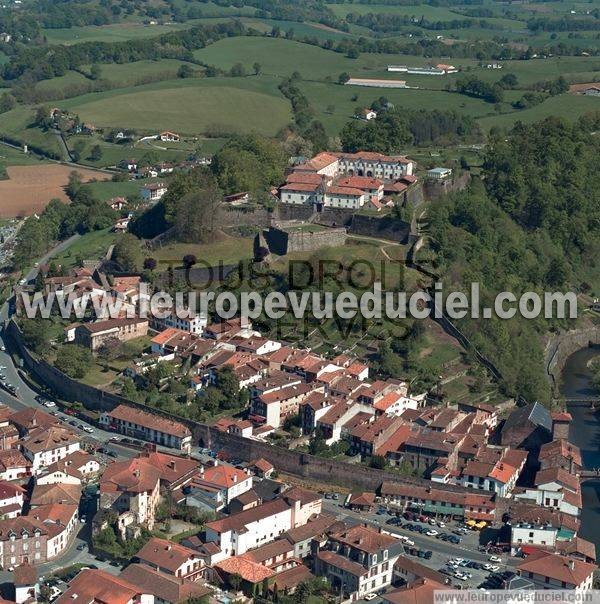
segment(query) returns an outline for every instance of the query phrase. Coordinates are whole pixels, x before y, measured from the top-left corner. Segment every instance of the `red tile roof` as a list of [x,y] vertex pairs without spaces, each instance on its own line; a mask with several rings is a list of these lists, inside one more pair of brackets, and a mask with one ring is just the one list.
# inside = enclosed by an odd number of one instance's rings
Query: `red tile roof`
[[112,418],[129,422],[167,434],[181,438],[192,435],[190,431],[186,426],[182,424],[153,413],[143,411],[136,408],[123,405],[119,405],[107,414]]
[[205,468],[204,473],[200,475],[200,481],[223,488],[229,489],[235,485],[240,483],[248,478],[248,476],[243,470],[227,465],[220,464],[216,466],[212,466]]
[[554,553],[543,552],[529,556],[522,562],[517,567],[521,573],[531,572],[543,576],[577,586],[587,579],[597,568],[595,564],[585,562],[569,557]]
[[244,580],[253,584],[259,583],[271,577],[275,574],[271,569],[259,563],[255,562],[243,555],[239,556],[235,556],[214,564],[214,568],[229,575],[237,574]]
[[168,540],[155,537],[153,537],[134,555],[142,561],[159,568],[164,569],[173,574],[190,559],[195,560],[201,559],[198,552]]
[[293,182],[294,183],[289,183],[282,186],[279,190],[289,191],[312,192],[316,191],[320,185],[315,183]]
[[68,588],[55,602],[59,604],[64,604],[75,601],[83,603],[106,604],[127,604],[142,593],[139,588],[120,577],[116,577],[102,570],[92,569],[87,569],[81,571],[69,584]]
[[100,480],[100,492],[130,492],[137,493],[153,491],[160,479],[160,472],[154,465],[144,458],[137,458],[128,460],[112,462],[108,465]]

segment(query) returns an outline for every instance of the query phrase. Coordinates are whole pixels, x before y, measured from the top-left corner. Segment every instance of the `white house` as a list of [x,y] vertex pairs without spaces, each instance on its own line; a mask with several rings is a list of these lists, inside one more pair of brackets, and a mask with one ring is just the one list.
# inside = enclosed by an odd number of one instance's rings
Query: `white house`
[[97,459],[93,456],[80,450],[44,468],[36,478],[36,484],[48,485],[53,484],[80,484],[97,475],[100,469],[100,465]]
[[175,328],[180,330],[198,335],[201,335],[209,322],[205,314],[192,312],[190,311],[190,316],[178,316],[175,311],[163,318],[153,318],[153,327],[159,330],[170,328]]
[[18,485],[3,481],[0,481],[0,516],[6,518],[14,518],[21,515],[23,506],[25,489]]
[[368,199],[367,194],[363,190],[351,187],[347,187],[336,185],[327,187],[324,199],[324,205],[327,207],[351,209],[357,210],[364,206]]
[[289,504],[282,498],[278,498],[257,506],[206,524],[205,531],[207,542],[213,542],[220,548],[220,552],[212,561],[216,562],[234,556],[240,555],[251,549],[272,541],[292,528],[292,510]]
[[300,205],[320,203],[322,201],[321,186],[320,184],[307,183],[287,183],[280,188],[280,200],[286,204]]
[[440,167],[436,167],[427,171],[427,177],[434,180],[443,180],[449,178],[453,171],[449,168]]
[[228,465],[219,464],[214,466],[206,467],[201,466],[200,471],[200,475],[194,481],[193,485],[196,489],[210,493],[215,497],[219,508],[226,506],[233,499],[246,492],[252,488],[253,482],[253,477],[242,470]]
[[220,548],[220,552],[212,559],[212,563],[234,556],[241,555],[249,550],[273,541],[288,530],[304,525],[310,517],[321,512],[321,505],[322,501],[319,495],[303,489],[293,488],[286,492],[280,497],[221,519],[206,524],[205,534],[207,542],[213,542]]
[[373,119],[376,119],[377,115],[377,113],[371,109],[369,108],[363,108],[360,114],[361,115],[355,116],[366,121],[369,121]]
[[162,142],[179,142],[180,140],[180,135],[169,131],[165,131],[160,133],[159,138]]
[[554,467],[541,470],[537,473],[534,481],[536,488],[535,490],[527,489],[525,493],[521,495],[521,498],[530,499],[534,499],[537,504],[543,507],[547,507],[557,509],[563,512],[576,516],[580,514],[582,506],[580,483],[578,476],[576,476],[559,467]]
[[394,565],[403,549],[401,541],[392,536],[365,525],[357,525],[330,535],[325,547],[316,554],[315,567],[317,575],[326,577],[335,592],[339,592],[344,600],[347,596],[352,600],[362,599],[365,595],[387,587],[392,583]]
[[29,432],[28,436],[21,441],[21,449],[25,457],[31,461],[32,465],[32,471],[34,475],[38,474],[42,469],[62,459],[75,452],[80,450],[80,436],[68,429],[58,426],[51,426],[49,427],[41,427]]
[[140,189],[140,195],[144,201],[157,201],[161,199],[167,191],[167,186],[163,183],[152,183],[144,185]]
[[39,506],[32,510],[29,515],[39,521],[43,524],[48,534],[47,545],[47,559],[53,558],[61,554],[65,549],[69,543],[71,534],[78,528],[78,506],[74,504],[55,503]]
[[511,526],[511,547],[514,554],[522,545],[535,545],[554,548],[558,531],[558,527],[545,523],[527,523],[521,522]]

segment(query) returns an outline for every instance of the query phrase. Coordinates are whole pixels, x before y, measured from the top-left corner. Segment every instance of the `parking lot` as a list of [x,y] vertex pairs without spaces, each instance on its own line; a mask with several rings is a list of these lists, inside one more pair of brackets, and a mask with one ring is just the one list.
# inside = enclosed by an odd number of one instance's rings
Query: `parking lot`
[[469,528],[461,521],[445,521],[439,522],[433,519],[423,522],[418,519],[409,520],[390,511],[383,506],[376,508],[371,512],[354,512],[344,507],[344,502],[340,496],[335,500],[331,495],[323,500],[323,509],[350,524],[366,522],[378,527],[403,541],[404,555],[416,561],[444,574],[449,580],[449,585],[462,589],[488,587],[493,584],[501,585],[502,581],[515,573],[510,567],[510,559],[507,554],[499,555],[485,552],[479,542],[480,532]]

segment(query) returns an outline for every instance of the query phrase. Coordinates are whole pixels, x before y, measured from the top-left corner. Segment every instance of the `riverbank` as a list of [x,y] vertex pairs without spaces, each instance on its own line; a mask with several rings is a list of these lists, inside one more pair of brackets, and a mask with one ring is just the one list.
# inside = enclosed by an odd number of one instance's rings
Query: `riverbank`
[[[581,449],[583,469],[592,469],[600,466],[600,410],[593,410],[590,404],[582,402],[568,403],[567,408],[573,419],[570,427],[569,440]],[[600,350],[596,348],[584,348],[572,354],[566,360],[561,374],[560,393],[566,399],[581,399],[598,396],[598,392],[592,388],[589,364],[592,359],[600,354]],[[583,510],[582,509],[580,536],[595,543],[597,552],[600,551],[600,480],[584,481],[582,488]]]

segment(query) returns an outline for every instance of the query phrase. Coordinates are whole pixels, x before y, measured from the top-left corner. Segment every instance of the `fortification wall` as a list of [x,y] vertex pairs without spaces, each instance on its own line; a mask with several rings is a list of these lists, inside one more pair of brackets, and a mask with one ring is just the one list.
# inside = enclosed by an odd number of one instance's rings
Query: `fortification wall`
[[467,187],[471,180],[470,172],[464,172],[459,175],[452,178],[441,180],[426,180],[423,186],[424,199],[431,200],[453,191],[461,190]]
[[[322,231],[312,232],[308,230],[287,231],[287,230],[272,227],[268,230],[263,231],[262,236],[267,246],[272,253],[283,255],[293,252],[314,251],[324,247],[344,245],[346,240],[346,228],[333,228]],[[259,234],[255,240],[255,248],[261,245],[261,237]]]
[[349,229],[349,233],[364,236],[386,239],[400,243],[407,244],[410,232],[410,224],[401,220],[388,215],[380,217],[376,216],[370,216],[358,214],[354,214]]

